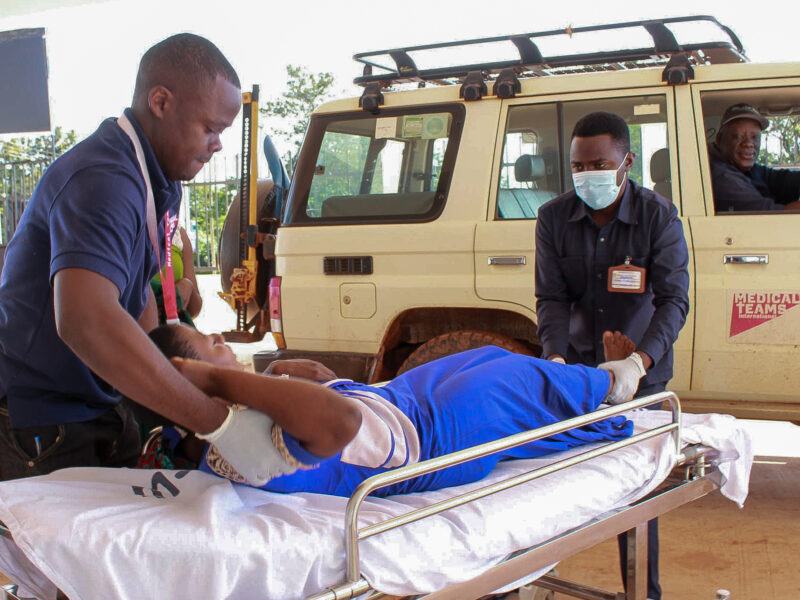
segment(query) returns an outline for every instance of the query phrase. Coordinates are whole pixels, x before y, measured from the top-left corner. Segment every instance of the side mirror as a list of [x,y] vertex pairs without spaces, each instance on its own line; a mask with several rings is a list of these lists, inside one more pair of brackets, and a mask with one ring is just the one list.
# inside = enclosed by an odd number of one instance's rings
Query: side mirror
[[266,135],[263,143],[263,149],[274,185],[288,190],[290,180],[287,171],[281,162],[280,157],[269,135]]

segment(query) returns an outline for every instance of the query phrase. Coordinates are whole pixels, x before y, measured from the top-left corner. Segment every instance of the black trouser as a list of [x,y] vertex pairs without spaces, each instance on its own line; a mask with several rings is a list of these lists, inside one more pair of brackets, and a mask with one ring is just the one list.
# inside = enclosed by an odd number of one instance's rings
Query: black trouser
[[[649,521],[647,525],[647,599],[652,600],[661,600],[662,592],[659,582],[659,551],[658,518]],[[627,588],[627,534],[623,533],[618,536],[618,543],[623,584]],[[639,388],[635,397],[638,398],[664,391],[666,387],[665,383],[651,384]],[[646,407],[651,410],[660,409],[660,405]]]
[[0,402],[0,481],[45,474],[62,468],[81,466],[130,467],[135,465],[141,449],[139,432],[131,409],[121,402],[91,421],[42,426],[11,428],[6,401],[4,397]]

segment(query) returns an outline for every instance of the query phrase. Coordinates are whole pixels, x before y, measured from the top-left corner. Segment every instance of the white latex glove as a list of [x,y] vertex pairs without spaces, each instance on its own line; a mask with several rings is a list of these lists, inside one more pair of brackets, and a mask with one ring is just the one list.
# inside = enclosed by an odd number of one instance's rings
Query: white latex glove
[[598,368],[606,370],[613,373],[615,379],[614,384],[605,399],[605,402],[614,405],[630,400],[635,393],[638,387],[640,379],[646,374],[641,357],[638,353],[634,352],[625,359],[605,362],[598,365]]
[[555,362],[561,364],[566,364],[566,362],[564,358],[560,355],[556,355],[549,359],[551,362]]
[[213,444],[234,469],[253,486],[262,486],[272,479],[281,475],[293,473],[297,470],[295,466],[290,465],[277,449],[272,440],[273,419],[263,412],[231,405],[228,416],[218,429],[204,435],[197,434],[197,437]]

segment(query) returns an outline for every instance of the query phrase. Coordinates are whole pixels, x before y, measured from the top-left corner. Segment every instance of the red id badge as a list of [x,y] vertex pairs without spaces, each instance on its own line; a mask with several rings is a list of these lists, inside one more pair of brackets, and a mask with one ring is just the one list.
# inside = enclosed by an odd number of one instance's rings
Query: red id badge
[[623,265],[609,267],[608,272],[608,279],[607,288],[609,292],[624,293],[644,293],[646,284],[646,269],[630,264],[631,257],[627,256]]

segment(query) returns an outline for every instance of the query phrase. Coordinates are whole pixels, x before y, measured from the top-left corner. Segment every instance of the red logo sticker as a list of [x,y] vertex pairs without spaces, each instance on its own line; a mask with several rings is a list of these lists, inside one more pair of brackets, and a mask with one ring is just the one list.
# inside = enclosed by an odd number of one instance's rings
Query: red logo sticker
[[800,304],[800,293],[794,292],[735,292],[733,298],[733,303],[731,315],[730,338],[776,318],[784,314],[792,308]]

